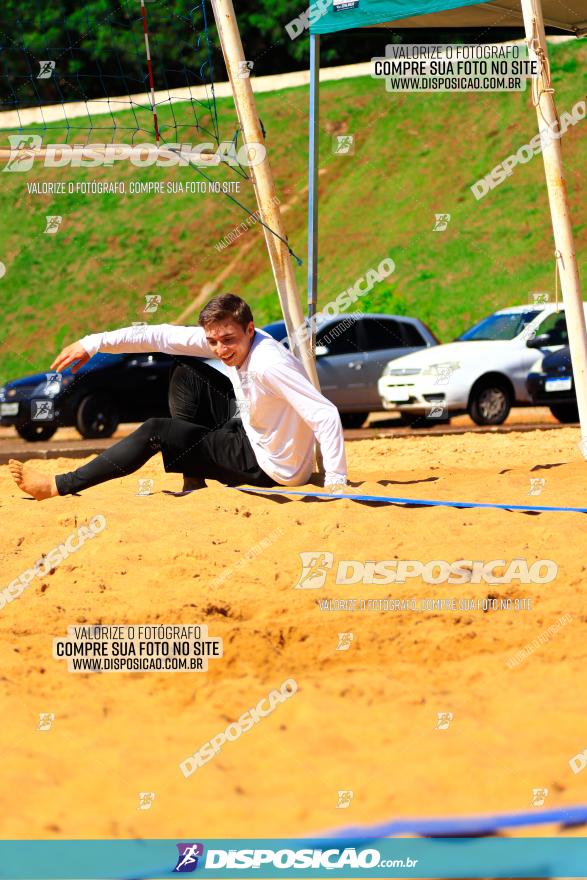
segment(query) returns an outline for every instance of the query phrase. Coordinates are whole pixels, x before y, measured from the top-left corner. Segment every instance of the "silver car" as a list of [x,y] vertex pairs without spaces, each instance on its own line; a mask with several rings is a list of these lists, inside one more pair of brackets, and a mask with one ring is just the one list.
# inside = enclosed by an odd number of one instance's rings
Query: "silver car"
[[[377,383],[387,363],[395,358],[426,348],[438,345],[439,341],[425,324],[418,319],[396,315],[365,313],[359,319],[337,316],[321,324],[317,332],[316,343],[317,370],[322,393],[338,407],[344,428],[357,428],[363,424],[371,411],[379,411],[382,407]],[[285,322],[277,321],[262,328],[280,342],[286,338]]]

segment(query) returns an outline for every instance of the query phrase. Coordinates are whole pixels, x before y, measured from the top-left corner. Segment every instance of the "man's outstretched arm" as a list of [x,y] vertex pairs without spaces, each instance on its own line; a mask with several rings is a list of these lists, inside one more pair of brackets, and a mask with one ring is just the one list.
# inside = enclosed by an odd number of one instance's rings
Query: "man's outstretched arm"
[[89,335],[63,349],[52,364],[51,369],[61,371],[72,365],[72,371],[77,372],[96,352],[117,353],[148,352],[156,351],[173,354],[213,358],[214,354],[207,342],[203,327],[178,326],[167,324],[160,325],[137,325],[116,330]]

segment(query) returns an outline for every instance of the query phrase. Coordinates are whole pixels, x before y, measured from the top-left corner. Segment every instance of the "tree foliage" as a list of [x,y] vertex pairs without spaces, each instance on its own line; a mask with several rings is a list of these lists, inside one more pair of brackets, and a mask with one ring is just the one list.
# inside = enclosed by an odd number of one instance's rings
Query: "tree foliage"
[[[68,101],[139,91],[149,85],[142,24],[140,0],[88,0],[81,2],[70,0],[2,0],[0,14],[0,109],[60,101]],[[210,80],[209,55],[215,81],[226,79],[226,73],[210,3],[205,4],[209,29],[209,46],[206,41],[203,9],[199,0],[145,0],[156,88],[178,87]],[[307,31],[292,41],[284,26],[304,10],[298,0],[241,0],[235,7],[246,57],[254,63],[253,74],[260,75],[308,68],[308,38]],[[324,64],[347,63],[364,59],[382,50],[389,35],[375,39],[372,30],[369,35],[353,32],[338,34],[336,39],[323,39],[322,60]],[[51,81],[38,79],[40,60],[56,61],[55,75]]]
[[[140,0],[2,0],[0,10],[0,109],[136,92],[148,87],[148,78]],[[210,42],[206,42],[205,21],[201,0],[145,0],[156,89],[179,87],[211,80],[211,69],[216,82],[227,77],[209,0],[205,0]],[[303,0],[235,0],[235,9],[246,56],[254,64],[253,75],[261,75],[308,68],[308,31],[291,40],[284,26],[306,10]],[[347,64],[385,54],[385,44],[392,42],[442,42],[456,39],[474,41],[493,38],[491,32],[479,35],[418,31],[397,31],[371,28],[367,30],[345,31],[321,37],[321,65]],[[47,59],[57,62],[53,80],[38,80],[39,61]]]

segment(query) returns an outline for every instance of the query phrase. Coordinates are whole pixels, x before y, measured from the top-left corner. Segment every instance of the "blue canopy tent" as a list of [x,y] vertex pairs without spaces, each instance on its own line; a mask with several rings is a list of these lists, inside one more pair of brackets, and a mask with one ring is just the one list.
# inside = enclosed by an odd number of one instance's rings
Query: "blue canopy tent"
[[[495,2],[473,3],[469,0],[360,0],[355,8],[335,9],[336,3],[310,28],[310,33],[315,35],[335,32],[352,28],[380,26],[403,28],[430,28],[443,27],[455,29],[466,27],[513,27],[524,24],[520,0],[499,0]],[[564,4],[556,0],[542,0],[543,24],[583,36],[587,31],[587,7],[583,0],[565,0]]]
[[[566,31],[578,37],[587,35],[587,0],[498,0],[482,3],[464,0],[339,0],[334,0],[310,28],[310,96],[308,252],[308,319],[316,314],[317,297],[318,223],[318,148],[320,35],[356,28],[382,27],[393,28],[505,28],[520,27],[524,29],[530,59],[538,62],[539,75],[533,78],[536,111],[540,129],[546,124],[556,126],[558,120],[551,83],[544,26]],[[571,355],[581,426],[583,456],[587,459],[587,336],[562,159],[560,139],[552,138],[542,151],[555,241],[555,254],[566,315]]]

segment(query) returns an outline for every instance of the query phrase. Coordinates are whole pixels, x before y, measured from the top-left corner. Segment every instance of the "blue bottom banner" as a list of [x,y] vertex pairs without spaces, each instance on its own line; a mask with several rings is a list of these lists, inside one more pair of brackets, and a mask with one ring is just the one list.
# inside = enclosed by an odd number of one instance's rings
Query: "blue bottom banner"
[[293,877],[324,878],[410,878],[587,877],[587,837],[496,838],[445,838],[307,839],[134,840],[0,841],[0,877],[15,880],[99,880],[107,878],[130,880],[170,877],[190,873],[220,878],[288,878]]

